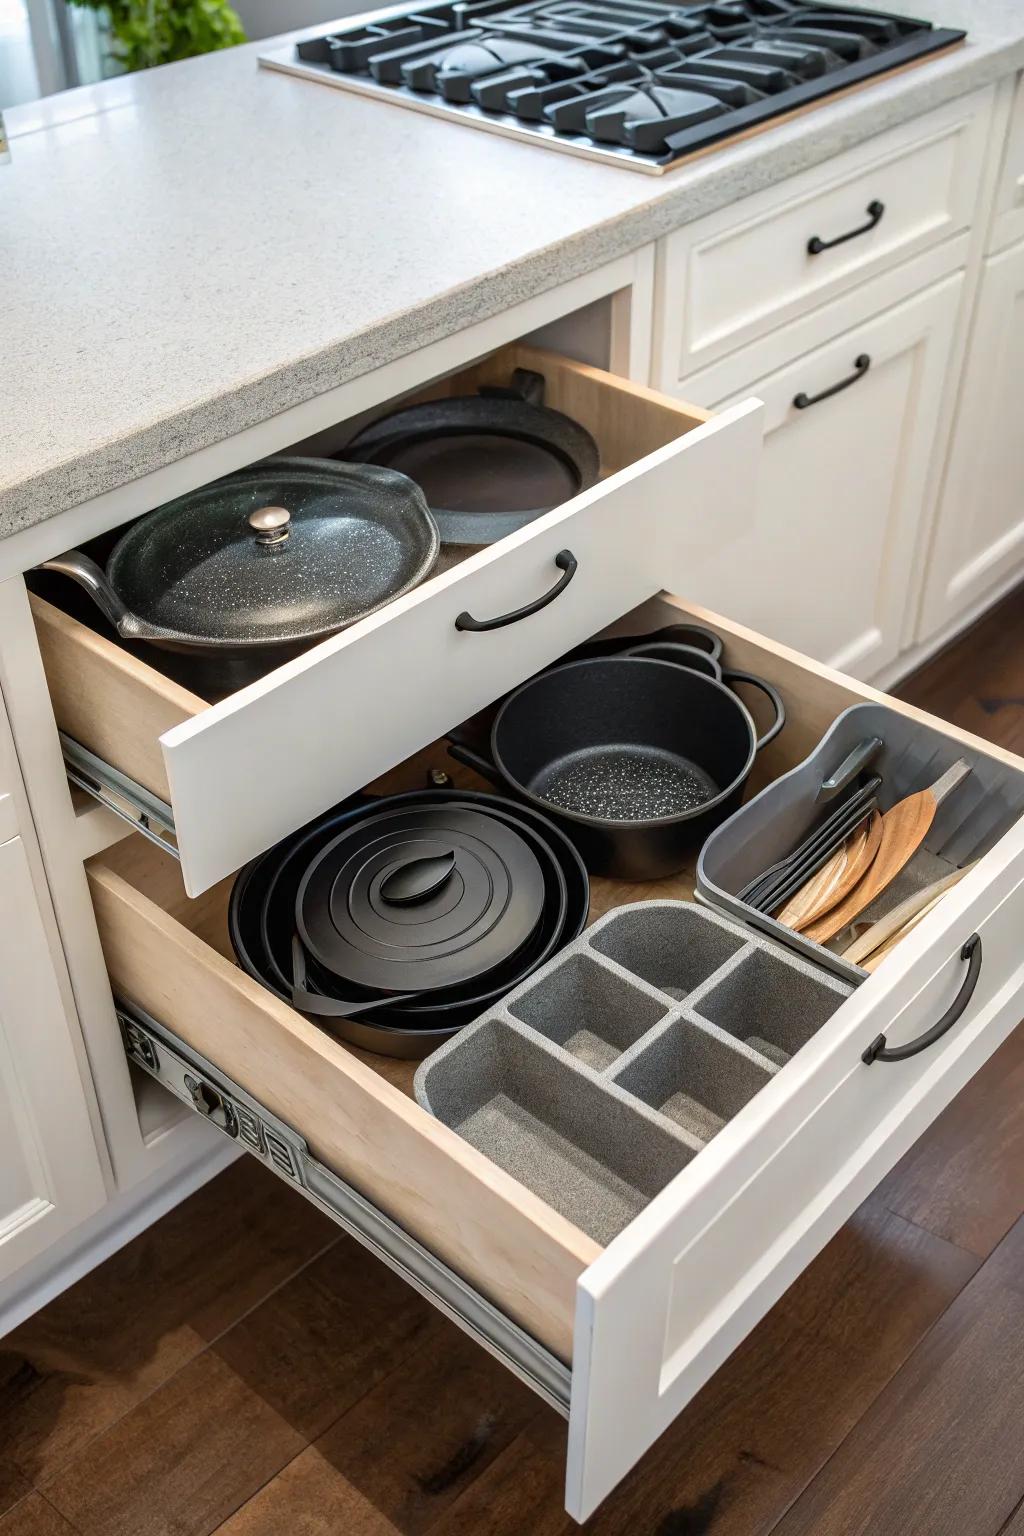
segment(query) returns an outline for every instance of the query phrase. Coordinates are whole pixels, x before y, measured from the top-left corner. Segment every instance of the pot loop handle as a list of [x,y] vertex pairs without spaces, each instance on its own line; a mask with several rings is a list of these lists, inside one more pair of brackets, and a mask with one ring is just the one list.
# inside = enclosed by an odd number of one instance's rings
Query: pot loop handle
[[785,706],[779,693],[774,686],[758,676],[741,671],[729,669],[722,669],[722,680],[727,683],[740,682],[748,684],[756,688],[766,695],[773,707],[775,718],[766,731],[756,739],[755,750],[759,751],[773,740],[779,733],[785,724],[786,718]]

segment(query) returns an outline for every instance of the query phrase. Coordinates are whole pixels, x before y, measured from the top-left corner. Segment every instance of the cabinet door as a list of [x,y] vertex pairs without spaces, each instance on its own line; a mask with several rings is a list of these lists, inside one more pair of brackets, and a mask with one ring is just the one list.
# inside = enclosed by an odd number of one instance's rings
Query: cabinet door
[[106,1198],[103,1177],[71,1037],[20,837],[0,843],[0,1280],[5,1279],[100,1207]]
[[927,580],[918,639],[926,640],[1024,569],[1024,440],[1021,387],[1021,350],[1024,345],[1024,242],[986,261]]
[[962,283],[959,273],[856,326],[762,378],[752,378],[741,394],[760,396],[767,406],[755,529],[739,546],[692,561],[686,596],[853,675],[867,678],[879,672],[899,652],[935,443],[934,439]]

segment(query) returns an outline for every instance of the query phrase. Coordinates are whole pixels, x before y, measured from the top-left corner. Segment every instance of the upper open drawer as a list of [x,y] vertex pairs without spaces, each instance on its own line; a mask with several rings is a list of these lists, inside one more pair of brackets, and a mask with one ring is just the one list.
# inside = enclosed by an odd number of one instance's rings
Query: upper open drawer
[[[743,531],[752,515],[761,430],[759,403],[748,402],[715,416],[588,366],[516,344],[426,390],[421,398],[470,392],[482,384],[505,382],[516,366],[544,374],[547,404],[581,422],[599,445],[602,477],[597,484],[508,537],[479,551],[444,550],[439,572],[402,598],[213,705],[159,672],[161,652],[126,647],[33,597],[34,614],[57,724],[68,736],[171,807],[186,891],[195,896],[298,827],[470,715],[667,583],[685,589],[689,555],[704,542],[729,542]],[[455,628],[460,613],[488,620],[535,604],[535,610],[514,624],[482,632]]]

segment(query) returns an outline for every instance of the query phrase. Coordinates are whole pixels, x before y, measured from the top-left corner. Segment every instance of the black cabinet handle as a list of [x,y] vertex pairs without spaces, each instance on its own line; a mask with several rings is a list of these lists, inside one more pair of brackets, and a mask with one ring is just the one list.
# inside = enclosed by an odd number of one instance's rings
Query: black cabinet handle
[[962,1016],[970,1003],[979,979],[982,965],[982,942],[979,934],[973,933],[960,950],[960,958],[968,963],[968,969],[955,1001],[931,1029],[906,1045],[890,1048],[886,1047],[886,1035],[880,1034],[863,1053],[862,1060],[869,1065],[876,1061],[892,1062],[904,1060],[928,1048],[946,1033]]
[[803,410],[837,394],[850,387],[866,374],[871,365],[871,358],[867,353],[858,355],[854,362],[854,372],[846,378],[812,397],[801,391],[793,399],[792,404],[796,409]]
[[831,240],[824,240],[818,236],[814,236],[809,239],[807,245],[808,254],[816,255],[826,250],[831,249],[868,232],[877,226],[885,211],[885,206],[880,200],[873,200],[865,210],[868,216],[867,222]]
[[570,550],[564,549],[555,556],[555,565],[564,573],[551,589],[541,597],[521,608],[488,620],[478,620],[464,610],[455,618],[455,628],[460,631],[482,632],[505,627],[533,615],[548,605],[563,592],[572,579],[578,567],[578,562]]

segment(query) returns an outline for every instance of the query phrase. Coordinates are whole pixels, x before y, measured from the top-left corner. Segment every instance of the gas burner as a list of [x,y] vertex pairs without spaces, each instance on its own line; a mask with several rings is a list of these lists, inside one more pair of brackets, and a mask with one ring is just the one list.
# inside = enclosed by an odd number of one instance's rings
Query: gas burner
[[260,59],[262,64],[556,148],[658,174],[687,155],[961,41],[965,33],[894,15],[803,0],[680,0],[530,0],[518,5],[499,0],[447,0],[400,16],[319,36]]

